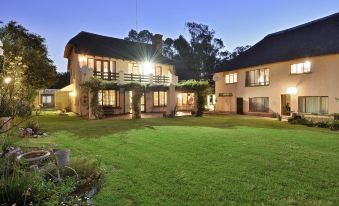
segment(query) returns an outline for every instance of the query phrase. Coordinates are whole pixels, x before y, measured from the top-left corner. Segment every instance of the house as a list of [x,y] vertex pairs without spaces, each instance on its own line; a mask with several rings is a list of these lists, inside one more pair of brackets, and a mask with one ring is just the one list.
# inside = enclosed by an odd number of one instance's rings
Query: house
[[34,102],[34,107],[37,108],[54,109],[59,110],[68,109],[69,105],[69,100],[70,92],[73,90],[71,86],[68,86],[61,89],[45,89],[39,90]]
[[288,29],[274,33],[268,35],[244,53],[217,69],[216,73],[214,74],[215,88],[217,98],[216,109],[218,111],[242,114],[269,115],[273,113],[278,113],[282,115],[289,115],[293,112],[297,112],[305,114],[316,114],[327,115],[339,112],[339,13]]
[[117,88],[111,89],[103,89],[98,91],[98,100],[99,104],[107,115],[126,114],[131,112],[132,92],[125,89],[122,85],[133,82],[138,82],[145,85],[161,88],[157,90],[145,91],[141,99],[141,112],[159,112],[169,114],[174,110],[177,103],[177,96],[175,92],[175,86],[178,82],[178,77],[173,62],[162,55],[162,35],[158,34],[155,35],[151,44],[138,43],[116,38],[104,36],[87,32],[80,32],[68,42],[65,48],[64,57],[68,59],[68,71],[70,72],[71,84],[74,88],[70,96],[70,110],[84,117],[94,118],[91,110],[92,100],[92,96],[91,91],[82,85],[93,77],[117,84]]

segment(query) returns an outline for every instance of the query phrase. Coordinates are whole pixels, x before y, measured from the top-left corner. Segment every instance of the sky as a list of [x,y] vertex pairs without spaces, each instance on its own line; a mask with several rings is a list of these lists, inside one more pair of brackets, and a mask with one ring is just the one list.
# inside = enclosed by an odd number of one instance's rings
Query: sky
[[[216,37],[222,39],[226,49],[232,51],[236,46],[253,45],[269,34],[320,18],[334,13],[339,12],[339,1],[337,0],[94,0],[0,0],[0,20],[6,23],[11,20],[16,21],[32,32],[39,34],[45,38],[51,59],[55,62],[58,71],[63,72],[67,70],[67,61],[63,56],[64,47],[71,38],[81,31],[86,31],[119,38],[126,37],[130,29],[136,29],[136,19],[138,20],[138,30],[147,29],[154,33],[160,33],[167,37],[176,38],[181,34],[187,37],[187,30],[184,23],[192,21],[209,25],[216,33]],[[136,1],[138,6],[138,19],[136,15]]]

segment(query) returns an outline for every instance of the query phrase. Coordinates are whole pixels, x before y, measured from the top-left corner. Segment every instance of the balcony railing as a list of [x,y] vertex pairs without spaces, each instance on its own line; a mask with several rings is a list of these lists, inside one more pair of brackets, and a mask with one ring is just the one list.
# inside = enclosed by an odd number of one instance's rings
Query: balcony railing
[[121,72],[119,73],[104,72],[98,71],[94,71],[94,76],[101,79],[111,81],[118,81],[119,83],[130,82],[139,82],[145,84],[167,84],[174,83],[169,76],[159,76],[147,75],[128,73]]
[[94,71],[94,76],[98,78],[100,78],[106,80],[118,80],[119,76],[119,73],[102,72],[98,71]]

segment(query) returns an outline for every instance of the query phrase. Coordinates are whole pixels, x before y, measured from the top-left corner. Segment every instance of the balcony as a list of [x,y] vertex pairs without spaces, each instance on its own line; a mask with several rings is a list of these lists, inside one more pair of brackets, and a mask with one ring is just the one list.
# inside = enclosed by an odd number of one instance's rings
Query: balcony
[[122,71],[118,73],[102,72],[98,71],[94,71],[93,75],[98,78],[109,81],[116,81],[120,83],[120,84],[132,82],[138,82],[142,84],[157,84],[161,85],[172,84],[176,84],[177,82],[177,76],[173,76],[171,79],[169,76],[154,76],[153,74],[147,75],[129,73],[125,73]]

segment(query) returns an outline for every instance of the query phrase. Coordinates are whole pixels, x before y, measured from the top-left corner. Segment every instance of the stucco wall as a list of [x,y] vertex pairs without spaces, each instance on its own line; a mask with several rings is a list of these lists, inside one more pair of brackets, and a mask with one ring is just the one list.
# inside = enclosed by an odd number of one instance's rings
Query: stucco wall
[[[298,111],[298,96],[329,96],[329,114],[335,113],[339,113],[339,101],[335,99],[339,97],[339,54],[337,55],[331,55],[299,59],[283,62],[247,68],[226,72],[215,73],[216,85],[216,96],[217,100],[216,105],[216,111],[231,112],[236,112],[236,98],[241,96],[244,100],[244,112],[249,112],[249,104],[248,102],[250,97],[269,97],[269,101],[270,113],[274,112],[281,113],[281,94],[286,94],[287,87],[296,87],[298,90],[297,94],[291,96],[291,111]],[[246,71],[265,68],[270,69],[270,86],[245,87],[246,75],[245,77]],[[306,61],[311,61],[311,73],[307,74],[290,74],[290,64],[301,63]],[[225,84],[225,75],[231,73],[236,73],[238,74],[238,82],[234,84]],[[219,97],[219,93],[232,93],[233,97]]]
[[[103,60],[116,61],[116,71],[118,74],[121,70],[125,73],[131,73],[131,64],[136,63],[143,64],[140,62],[136,62],[130,61],[111,58],[97,57],[86,55],[81,55],[77,54],[72,51],[70,56],[71,62],[70,66],[71,74],[71,84],[74,84],[75,95],[70,95],[70,109],[74,112],[84,117],[93,118],[90,105],[91,105],[91,96],[90,92],[83,87],[79,86],[88,80],[93,76],[93,70],[88,70],[86,74],[80,72],[81,68],[87,65],[87,58],[101,59]],[[146,112],[165,112],[170,113],[174,108],[176,101],[175,90],[175,86],[171,85],[169,90],[167,99],[168,99],[167,107],[153,107],[153,92],[146,92]],[[130,112],[130,96],[129,92],[122,89],[120,89],[120,108],[115,108],[114,111],[115,114],[122,114]],[[169,65],[159,64],[154,65],[162,67],[162,74],[167,76],[171,79],[175,75],[173,66]],[[83,100],[84,95],[87,95],[87,104],[82,101]],[[135,73],[138,74],[142,71]]]

